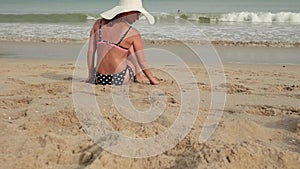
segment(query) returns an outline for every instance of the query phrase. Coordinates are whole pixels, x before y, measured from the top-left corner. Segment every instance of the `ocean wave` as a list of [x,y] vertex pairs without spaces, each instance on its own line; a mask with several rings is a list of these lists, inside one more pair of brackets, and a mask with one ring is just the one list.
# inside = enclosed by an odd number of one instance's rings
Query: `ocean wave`
[[218,20],[220,21],[231,22],[274,22],[287,23],[285,22],[292,23],[300,23],[300,13],[285,12],[273,13],[269,12],[267,13],[261,12],[255,13],[257,12],[237,12],[239,13],[234,12],[234,13],[223,14]]
[[69,14],[0,14],[0,22],[5,23],[17,23],[22,22],[41,23],[65,23],[76,22],[74,23],[82,22],[86,22],[90,20],[94,20],[100,16],[96,14],[89,14],[75,13],[71,13]]
[[[153,13],[153,14],[158,22],[169,22],[173,23],[181,19],[203,23],[229,22],[245,22],[250,23],[248,22],[259,23],[300,23],[300,13],[286,12],[270,13],[272,12],[233,12],[229,13]],[[91,13],[87,14],[83,13],[70,13],[66,14],[0,14],[0,22],[5,23],[3,22],[9,23],[26,22],[43,23],[47,22],[54,23],[58,23],[63,22],[67,23],[74,22],[84,22],[93,21],[100,17],[100,15],[95,13]]]
[[230,13],[173,13],[175,14],[167,13],[159,13],[155,14],[156,19],[159,21],[168,21],[170,22],[175,21],[179,19],[183,19],[191,21],[196,21],[202,23],[224,22],[249,22],[258,23],[256,22],[263,23],[300,23],[300,13],[286,12],[270,13],[272,12],[234,12]]
[[[300,27],[296,24],[285,23],[279,24],[247,24],[242,24],[234,22],[224,21],[218,24],[214,23],[210,24],[198,24],[193,21],[192,26],[185,21],[178,19],[182,17],[178,14],[162,13],[155,13],[154,16],[157,17],[157,24],[151,26],[143,19],[134,25],[141,33],[144,39],[150,40],[154,40],[155,43],[171,39],[177,39],[185,41],[209,40],[218,45],[243,46],[295,46],[299,47],[300,37],[299,33]],[[11,40],[45,42],[81,42],[87,39],[93,23],[87,21],[91,20],[92,21],[98,17],[93,14],[61,14],[59,15],[35,14],[34,17],[30,17],[26,15],[20,15],[23,21],[33,21],[30,19],[34,18],[38,23],[11,22],[7,23],[1,23],[0,30],[0,40]],[[200,14],[194,13],[185,19],[191,18],[195,20],[201,16],[199,22],[207,22],[208,18],[222,18],[222,16],[226,14],[216,13]],[[50,23],[39,23],[39,19],[45,21],[45,19],[40,19],[41,16],[49,19]],[[81,19],[76,19],[77,15],[81,17]],[[73,19],[67,19],[70,15]],[[78,23],[69,23],[71,22],[80,22]],[[51,23],[52,22],[59,22],[57,23]]]
[[158,22],[174,22],[181,19],[192,21],[197,21],[202,23],[206,23],[215,22],[221,17],[221,14],[219,13],[155,13],[154,16]]

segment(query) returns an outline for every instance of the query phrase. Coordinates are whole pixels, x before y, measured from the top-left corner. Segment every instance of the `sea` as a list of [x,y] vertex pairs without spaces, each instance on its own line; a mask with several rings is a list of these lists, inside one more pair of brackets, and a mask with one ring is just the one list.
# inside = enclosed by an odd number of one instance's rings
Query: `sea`
[[[221,44],[271,46],[300,46],[300,0],[183,0],[144,0],[143,3],[145,8],[155,17],[156,21],[155,25],[149,25],[144,16],[133,25],[141,32],[144,39],[154,41],[176,41],[180,40],[196,42],[206,40]],[[118,0],[50,0],[0,0],[0,40],[17,41],[68,42],[82,42],[88,39],[90,30],[96,19],[100,17],[100,13],[109,9],[118,4]]]

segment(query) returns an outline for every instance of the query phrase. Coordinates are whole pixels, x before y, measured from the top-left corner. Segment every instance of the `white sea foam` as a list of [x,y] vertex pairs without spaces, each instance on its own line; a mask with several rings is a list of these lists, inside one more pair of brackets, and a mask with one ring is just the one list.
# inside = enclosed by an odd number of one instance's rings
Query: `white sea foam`
[[[300,42],[300,26],[296,22],[299,14],[286,12],[274,14],[270,13],[252,13],[240,12],[242,13],[219,14],[195,14],[186,15],[186,20],[180,18],[184,17],[179,14],[160,13],[154,14],[158,22],[154,25],[149,25],[143,16],[140,21],[133,25],[141,32],[144,39],[153,40],[170,40],[199,41],[203,40],[235,42],[261,42],[268,43],[268,42],[276,44],[278,42],[287,43],[291,44]],[[24,39],[28,40],[33,39],[70,39],[76,41],[86,40],[89,36],[89,32],[94,21],[86,22],[57,22],[53,23],[8,22],[0,22],[0,39],[4,40],[7,39]],[[223,18],[223,21],[215,21],[207,23],[207,18]],[[96,19],[96,15],[86,15],[87,19],[92,20]],[[200,22],[195,21],[198,17],[204,21]],[[190,22],[195,26],[187,24],[188,20],[194,20]],[[52,15],[53,18],[58,19],[59,17]],[[35,14],[33,18],[38,18]],[[24,17],[28,20],[29,16]],[[84,15],[77,15],[80,16],[86,16]]]
[[217,20],[221,21],[230,22],[278,22],[285,23],[283,22],[296,23],[300,23],[300,13],[286,12],[273,13],[269,12],[232,12],[234,13],[222,14],[222,16]]

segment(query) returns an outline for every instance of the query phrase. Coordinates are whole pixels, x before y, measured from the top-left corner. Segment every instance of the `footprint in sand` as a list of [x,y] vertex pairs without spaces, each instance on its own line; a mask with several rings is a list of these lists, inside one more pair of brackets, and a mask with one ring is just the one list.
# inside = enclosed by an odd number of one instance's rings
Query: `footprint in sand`
[[66,108],[55,113],[50,113],[52,114],[45,115],[44,120],[45,118],[45,125],[51,125],[56,126],[60,128],[64,127],[65,128],[71,127],[74,126],[80,126],[80,124],[76,115],[75,109],[66,107]]
[[299,120],[296,126],[296,131],[295,129],[296,134],[300,136],[300,120]]
[[[103,149],[100,148],[97,144],[93,144],[93,145],[86,146],[85,148],[79,147],[80,149],[78,152],[80,153],[79,164],[82,165],[87,166],[92,163],[99,157],[103,150]],[[75,150],[74,151],[75,153]]]
[[18,79],[12,78],[8,78],[8,81],[18,84],[22,85],[26,84],[25,81]]
[[28,105],[32,103],[33,99],[33,98],[26,96],[13,96],[9,98],[2,98],[0,101],[0,108],[7,109],[15,109],[27,107]]
[[[251,94],[251,90],[253,90],[241,84],[236,84],[226,83],[226,85],[225,84],[221,84],[219,87],[220,88],[223,89],[226,87],[227,93],[230,94],[240,93],[247,94]],[[215,89],[218,89],[218,87],[217,88]]]
[[277,106],[277,107],[266,105],[237,105],[235,106],[240,107],[240,110],[246,113],[258,115],[269,116],[286,115],[300,115],[300,109],[294,108],[295,107]]
[[[64,84],[60,82],[56,83],[48,83],[36,84],[32,84],[28,86],[28,88],[35,91],[38,90],[42,90],[47,91],[47,94],[55,95],[64,94],[68,95],[72,93],[71,89],[71,85],[66,83],[67,84]],[[36,92],[39,94],[40,91],[38,91]]]

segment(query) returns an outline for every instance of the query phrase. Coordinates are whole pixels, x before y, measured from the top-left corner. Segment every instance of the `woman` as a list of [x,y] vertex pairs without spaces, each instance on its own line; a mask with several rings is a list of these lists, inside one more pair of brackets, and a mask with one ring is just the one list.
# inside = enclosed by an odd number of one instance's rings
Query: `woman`
[[[91,82],[95,77],[95,83],[105,85],[120,85],[127,84],[134,79],[136,68],[140,66],[150,83],[151,84],[155,85],[159,84],[158,80],[154,78],[151,72],[148,68],[145,58],[141,35],[136,29],[131,26],[131,24],[138,20],[142,13],[147,18],[150,24],[154,24],[154,18],[143,8],[141,0],[121,0],[118,6],[101,14],[102,18],[96,21],[90,33],[89,47],[88,52],[88,62],[89,74],[88,81]],[[96,67],[94,70],[94,55],[97,50],[97,58]],[[129,56],[132,58],[129,61]]]

